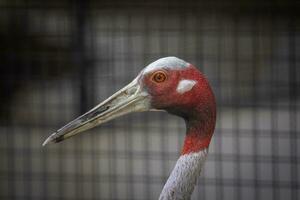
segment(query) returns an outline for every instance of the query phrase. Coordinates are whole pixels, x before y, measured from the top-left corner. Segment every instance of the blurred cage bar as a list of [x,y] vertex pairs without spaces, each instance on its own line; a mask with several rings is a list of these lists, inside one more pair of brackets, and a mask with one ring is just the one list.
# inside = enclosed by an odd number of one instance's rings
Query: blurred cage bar
[[295,1],[194,1],[113,1],[67,1],[1,0],[0,5],[0,140],[0,199],[46,199],[157,199],[162,188],[179,155],[183,141],[185,128],[182,119],[163,113],[141,113],[125,116],[59,144],[41,147],[43,140],[52,132],[107,97],[133,79],[142,68],[158,58],[171,55],[176,56],[196,65],[206,74],[211,83],[217,98],[218,110],[218,120],[208,159],[191,199],[246,200],[260,199],[295,200],[300,199],[299,183],[300,179],[300,103],[299,99],[300,71],[300,30],[299,3]]

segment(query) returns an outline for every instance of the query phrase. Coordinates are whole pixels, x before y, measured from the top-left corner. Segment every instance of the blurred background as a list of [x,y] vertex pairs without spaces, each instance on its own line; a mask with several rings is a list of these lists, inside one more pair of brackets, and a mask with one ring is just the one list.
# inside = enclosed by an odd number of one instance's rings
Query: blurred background
[[180,153],[185,133],[184,120],[166,113],[139,113],[125,116],[58,144],[42,147],[41,142],[55,130],[89,109],[131,81],[145,66],[159,58],[172,55],[192,63],[205,73],[210,81],[217,98],[218,110],[218,121],[206,164],[191,199],[221,200],[300,199],[300,164],[300,103],[299,99],[300,73],[300,31],[299,2],[282,0],[272,1],[243,0],[239,1],[179,1],[153,0],[149,2],[133,0],[125,1],[110,0],[105,1],[83,0],[72,1],[58,0],[0,0],[0,199],[46,199],[157,199],[164,184]]

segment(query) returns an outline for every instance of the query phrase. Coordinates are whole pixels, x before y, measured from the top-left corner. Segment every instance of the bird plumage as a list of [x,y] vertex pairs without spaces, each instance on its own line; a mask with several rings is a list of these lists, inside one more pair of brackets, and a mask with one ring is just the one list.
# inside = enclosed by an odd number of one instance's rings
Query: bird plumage
[[62,128],[58,130],[45,140],[44,145],[49,143],[58,142],[75,135],[81,132],[125,114],[136,112],[156,110],[163,110],[184,118],[186,125],[186,134],[181,154],[162,191],[159,198],[161,200],[185,200],[190,198],[203,165],[206,158],[211,138],[214,131],[216,119],[216,107],[214,95],[208,82],[204,75],[195,67],[191,64],[175,57],[164,57],[150,64],[142,70],[136,78],[129,84],[85,114],[77,118]]
[[181,155],[177,161],[175,166],[170,175],[160,195],[159,200],[185,200],[190,199],[191,195],[193,191],[198,177],[205,162],[208,150],[206,149],[197,152]]

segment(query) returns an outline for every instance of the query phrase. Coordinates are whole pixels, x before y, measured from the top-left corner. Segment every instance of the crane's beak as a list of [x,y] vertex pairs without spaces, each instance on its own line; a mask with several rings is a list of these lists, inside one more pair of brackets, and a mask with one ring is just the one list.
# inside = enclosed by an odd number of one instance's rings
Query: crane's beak
[[150,109],[150,100],[149,96],[147,92],[143,90],[142,86],[138,82],[138,77],[129,84],[95,107],[86,113],[72,121],[58,130],[52,134],[44,141],[43,146],[50,143],[56,143],[66,139],[79,133],[111,120],[115,118],[129,113],[136,112],[146,111]]

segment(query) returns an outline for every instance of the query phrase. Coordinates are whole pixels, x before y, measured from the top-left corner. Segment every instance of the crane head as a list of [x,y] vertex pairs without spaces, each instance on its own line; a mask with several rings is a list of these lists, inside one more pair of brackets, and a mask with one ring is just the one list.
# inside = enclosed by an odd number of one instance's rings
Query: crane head
[[115,118],[129,113],[136,112],[160,110],[168,112],[182,117],[191,124],[194,121],[204,120],[208,117],[215,118],[215,103],[213,94],[207,80],[201,72],[194,66],[176,57],[165,57],[154,62],[145,67],[132,82],[86,113],[72,121],[55,132],[44,141],[43,145],[50,143],[56,143],[96,126],[102,124]]

